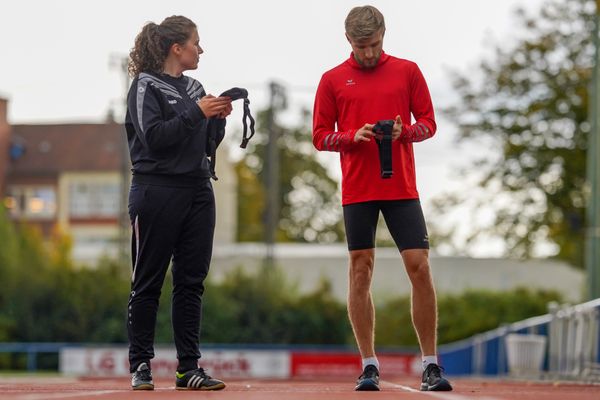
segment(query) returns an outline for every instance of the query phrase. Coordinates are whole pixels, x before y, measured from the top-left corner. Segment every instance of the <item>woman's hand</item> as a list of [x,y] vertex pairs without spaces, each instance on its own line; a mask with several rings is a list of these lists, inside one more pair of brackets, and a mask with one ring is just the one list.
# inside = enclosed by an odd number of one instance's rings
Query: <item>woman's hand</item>
[[199,107],[207,118],[210,118],[224,113],[228,116],[231,111],[231,99],[228,97],[215,97],[209,94],[200,99],[197,103]]
[[225,109],[225,110],[218,114],[217,118],[223,119],[227,117],[227,116],[231,114],[233,108],[231,102],[230,102]]

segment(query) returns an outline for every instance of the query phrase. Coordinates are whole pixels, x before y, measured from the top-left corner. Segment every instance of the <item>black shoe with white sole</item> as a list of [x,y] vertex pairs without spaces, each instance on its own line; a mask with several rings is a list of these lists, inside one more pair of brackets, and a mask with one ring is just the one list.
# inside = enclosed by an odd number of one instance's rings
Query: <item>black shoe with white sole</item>
[[147,363],[144,362],[139,365],[136,370],[132,375],[131,385],[133,390],[154,390],[154,386],[151,371]]
[[220,390],[225,388],[225,383],[206,374],[202,367],[182,373],[176,372],[176,390]]
[[360,377],[358,378],[356,387],[355,388],[356,391],[379,391],[379,372],[377,368],[373,365],[367,365],[364,370]]
[[442,373],[443,369],[436,364],[433,363],[428,365],[424,372],[422,376],[421,391],[451,391],[452,387],[448,380],[442,377]]

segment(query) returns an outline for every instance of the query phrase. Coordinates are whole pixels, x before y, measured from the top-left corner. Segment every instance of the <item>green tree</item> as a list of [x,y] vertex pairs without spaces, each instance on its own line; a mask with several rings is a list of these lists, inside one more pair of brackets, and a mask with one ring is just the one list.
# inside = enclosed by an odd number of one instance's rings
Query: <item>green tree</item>
[[42,240],[41,232],[24,224],[17,227],[7,220],[4,209],[1,213],[0,229],[4,234],[8,233],[12,236],[0,246],[4,264],[0,269],[2,276],[2,288],[0,298],[0,324],[4,324],[2,336],[7,340],[21,340],[19,336],[29,332],[23,332],[20,323],[26,319],[34,320],[38,310],[32,309],[22,310],[21,306],[30,299],[29,294],[32,287],[39,288],[41,292],[46,279],[46,274],[51,264]]
[[0,341],[38,341],[113,342],[126,340],[125,327],[126,302],[129,289],[125,268],[109,260],[103,260],[94,268],[77,269],[71,259],[71,239],[56,229],[49,240],[45,240],[39,230],[25,224],[14,224],[8,220],[5,210],[0,210],[0,281],[2,285],[0,292]]
[[18,270],[18,262],[20,254],[19,241],[16,230],[6,217],[6,211],[0,203],[0,282],[2,282],[2,288],[0,291],[0,341],[4,341],[9,340],[11,335],[14,330],[14,320],[9,316],[8,310],[12,294],[12,288],[14,287]]
[[279,201],[280,207],[276,237],[278,241],[314,242],[329,243],[343,240],[343,226],[341,220],[341,204],[337,181],[328,175],[327,170],[317,159],[317,154],[312,145],[312,130],[310,113],[306,110],[301,110],[300,121],[297,126],[284,126],[278,122],[278,116],[284,107],[273,106],[257,113],[257,131],[242,159],[236,166],[238,181],[238,241],[262,241],[264,237],[264,215],[266,204],[266,161],[269,125],[279,134],[278,146],[279,160]]
[[[516,14],[523,34],[510,49],[504,50],[498,45],[494,55],[480,63],[479,72],[454,73],[453,82],[460,99],[444,111],[459,127],[459,141],[483,144],[489,151],[462,172],[468,176],[477,176],[477,185],[484,190],[477,205],[494,209],[495,217],[488,225],[479,227],[469,238],[468,243],[485,234],[504,238],[508,255],[525,258],[534,255],[540,242],[555,245],[557,257],[579,267],[583,266],[584,222],[586,198],[585,175],[587,138],[590,131],[588,119],[589,99],[588,93],[594,49],[591,40],[595,7],[594,0],[548,0],[538,14],[532,17],[520,9]],[[456,194],[436,200],[437,213],[444,214],[467,201],[470,194]],[[458,225],[450,229],[435,228],[439,243],[451,243]]]

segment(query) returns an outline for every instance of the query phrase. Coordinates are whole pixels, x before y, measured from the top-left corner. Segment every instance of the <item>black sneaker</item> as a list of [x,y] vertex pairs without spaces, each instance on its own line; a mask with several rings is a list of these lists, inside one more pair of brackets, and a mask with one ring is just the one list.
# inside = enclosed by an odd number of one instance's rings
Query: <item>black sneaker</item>
[[355,388],[356,391],[379,391],[379,372],[376,366],[372,365],[367,365],[357,381],[357,384]]
[[428,365],[424,372],[422,376],[421,391],[451,391],[452,387],[448,380],[447,380],[441,376],[443,369],[436,364],[433,363]]
[[132,375],[131,385],[133,390],[154,390],[154,386],[152,378],[152,374],[148,364],[144,362],[139,365],[136,370]]
[[176,390],[220,390],[226,387],[224,383],[207,375],[201,367],[197,369],[191,370],[184,373],[176,372]]

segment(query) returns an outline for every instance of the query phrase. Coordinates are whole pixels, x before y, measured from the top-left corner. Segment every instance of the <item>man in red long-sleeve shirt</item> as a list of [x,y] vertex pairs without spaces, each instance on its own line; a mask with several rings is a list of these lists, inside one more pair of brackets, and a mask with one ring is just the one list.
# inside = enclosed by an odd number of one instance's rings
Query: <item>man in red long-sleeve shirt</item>
[[[355,390],[379,390],[379,364],[374,351],[374,325],[375,315],[370,289],[374,265],[375,232],[380,211],[384,217],[389,230],[399,250],[412,285],[412,310],[413,323],[420,343],[424,369],[421,386],[424,391],[452,390],[450,383],[442,377],[436,353],[437,305],[428,259],[429,242],[416,184],[413,144],[432,137],[436,130],[433,107],[427,85],[417,65],[413,62],[388,55],[382,50],[385,25],[383,16],[374,6],[354,7],[345,20],[346,36],[352,48],[352,54],[348,60],[323,74],[317,92],[314,106],[313,143],[317,150],[339,152],[342,171],[342,201],[350,261],[348,312],[362,360],[363,372],[358,380]],[[372,130],[377,120],[394,120],[391,146],[393,173],[389,179],[383,179],[380,173],[380,159],[377,139],[383,138]],[[410,124],[412,115],[416,123]]]

